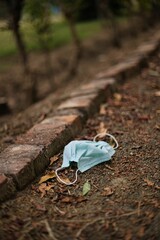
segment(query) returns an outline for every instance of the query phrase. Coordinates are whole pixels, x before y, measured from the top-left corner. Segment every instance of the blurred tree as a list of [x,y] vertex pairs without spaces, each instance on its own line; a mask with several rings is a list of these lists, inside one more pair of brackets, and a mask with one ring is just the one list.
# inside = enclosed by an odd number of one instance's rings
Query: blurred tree
[[74,45],[75,45],[78,55],[79,56],[81,52],[81,43],[77,32],[76,29],[74,17],[74,13],[75,11],[79,6],[79,2],[73,4],[73,1],[71,0],[72,1],[62,0],[57,0],[58,5],[59,5],[64,16],[69,26],[70,30]]
[[76,9],[74,13],[74,14],[75,21],[88,21],[93,20],[98,18],[98,7],[97,9],[98,4],[98,0],[81,0],[78,2],[77,0],[73,1],[76,3],[78,7]]
[[23,39],[22,35],[20,31],[20,21],[22,16],[22,12],[24,5],[24,0],[4,0],[5,4],[6,4],[8,20],[9,24],[9,27],[13,32],[14,37],[16,41],[17,47],[19,51],[22,61],[24,69],[24,72],[27,73],[29,72],[28,61],[28,57]]
[[121,45],[121,41],[119,33],[119,30],[116,17],[117,17],[117,14],[121,12],[120,11],[122,7],[118,1],[108,0],[100,0],[99,3],[99,10],[100,16],[105,22],[104,26],[108,25],[108,22],[111,27],[112,31],[112,42],[114,46],[119,48]]
[[81,42],[76,29],[75,23],[75,19],[74,15],[77,10],[81,4],[81,1],[83,0],[76,0],[78,1],[70,0],[71,1],[65,0],[55,0],[57,1],[52,1],[53,5],[55,2],[60,8],[68,24],[73,42],[75,50],[74,53],[74,57],[71,63],[69,68],[68,75],[66,78],[67,79],[73,77],[76,72],[80,58],[81,58],[82,54],[83,51]]
[[53,32],[52,29],[53,29],[51,19],[51,5],[49,0],[40,0],[42,1],[36,0],[26,0],[25,8],[24,10],[32,24],[37,34],[39,42],[45,54],[45,65],[46,69],[50,72],[52,68],[51,64],[50,55],[50,46],[52,39]]
[[148,26],[152,26],[158,19],[159,21],[160,13],[160,0],[137,0],[138,2],[139,7],[138,10],[138,14],[144,19],[145,19],[146,24],[145,27],[148,28]]
[[6,6],[5,2],[1,0],[0,3],[0,19],[5,20],[6,20],[7,16],[8,15]]

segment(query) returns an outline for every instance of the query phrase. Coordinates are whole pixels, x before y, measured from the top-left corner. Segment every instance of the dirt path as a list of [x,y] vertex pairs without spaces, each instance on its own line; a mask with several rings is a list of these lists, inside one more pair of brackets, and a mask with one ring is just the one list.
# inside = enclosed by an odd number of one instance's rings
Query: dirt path
[[[148,69],[144,69],[139,76],[127,82],[118,89],[117,93],[101,106],[100,112],[91,119],[89,119],[85,128],[76,139],[92,139],[99,132],[105,129],[116,137],[119,143],[119,147],[114,156],[110,162],[98,165],[83,173],[78,175],[78,182],[73,186],[66,186],[59,183],[54,178],[46,183],[38,184],[39,179],[25,190],[19,193],[16,198],[1,205],[0,210],[0,239],[9,240],[17,239],[24,240],[36,239],[34,240],[49,239],[57,240],[86,239],[99,240],[108,239],[123,239],[127,240],[138,239],[147,239],[158,240],[160,235],[160,230],[159,226],[160,222],[160,197],[159,193],[160,189],[160,184],[159,180],[160,172],[160,165],[159,161],[160,151],[159,147],[160,137],[159,133],[160,129],[159,120],[160,108],[159,104],[160,90],[159,91],[160,69],[159,65],[160,57],[160,51],[150,62]],[[60,155],[57,162],[55,157],[55,162],[49,167],[46,173],[54,170],[61,165],[62,155]],[[85,196],[81,195],[83,186],[86,181],[90,183],[91,189]],[[74,171],[69,174],[73,175]]]

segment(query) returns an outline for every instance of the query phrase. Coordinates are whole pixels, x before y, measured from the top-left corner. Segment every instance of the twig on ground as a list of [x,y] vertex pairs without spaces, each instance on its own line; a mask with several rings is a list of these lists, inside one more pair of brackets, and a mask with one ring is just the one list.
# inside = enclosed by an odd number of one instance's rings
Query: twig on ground
[[61,223],[72,223],[76,222],[77,223],[81,223],[90,222],[91,220],[92,219],[87,219],[81,220],[77,219],[69,220],[54,220],[53,218],[52,222]]
[[[44,223],[47,231],[50,238],[50,239],[54,240],[58,240],[57,239],[54,235],[54,234],[49,224],[47,219],[45,219],[41,221],[37,223],[36,222],[36,226],[41,225],[39,224]],[[27,234],[32,230],[35,228],[35,224],[34,226],[30,226],[25,229],[24,230],[22,234],[18,239],[19,240],[23,240],[25,238],[26,234]]]
[[50,238],[54,240],[58,240],[57,239],[54,234],[49,224],[47,219],[46,219],[41,222],[45,222],[44,223],[48,232]]
[[78,232],[77,232],[75,237],[78,238],[85,229],[90,225],[94,224],[96,222],[101,220],[102,221],[103,220],[104,222],[104,218],[99,218],[95,219],[93,221],[89,222],[83,226],[83,227],[78,230]]
[[141,202],[140,200],[138,203],[137,215],[140,216],[140,212]]
[[127,213],[125,213],[121,215],[117,216],[118,217],[130,216],[138,213],[138,211],[136,209],[135,211]]
[[29,226],[31,227],[26,228],[22,234],[17,240],[23,240],[25,237],[27,233],[28,233],[33,229],[35,228],[33,226]]
[[105,167],[113,171],[115,171],[115,169],[106,164]]

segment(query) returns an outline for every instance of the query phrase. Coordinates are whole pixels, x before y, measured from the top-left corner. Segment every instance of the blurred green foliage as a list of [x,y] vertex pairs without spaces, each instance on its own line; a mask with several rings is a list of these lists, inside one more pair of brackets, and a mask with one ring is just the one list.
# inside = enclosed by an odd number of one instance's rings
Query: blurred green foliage
[[[52,40],[50,40],[49,44],[49,48],[52,50],[58,47],[60,47],[65,45],[71,42],[71,37],[69,29],[67,24],[64,20],[59,22],[55,22],[52,28],[52,32],[53,36]],[[37,37],[37,34],[33,26],[29,21],[23,20],[21,24],[21,31],[23,35],[25,43],[26,43],[27,51],[41,51],[42,47]],[[17,52],[16,47],[12,34],[10,30],[5,30],[0,33],[0,57],[8,56],[13,54]],[[93,36],[98,33],[101,29],[101,23],[98,21],[90,21],[92,22],[77,23],[76,26],[79,36],[82,40]]]
[[[52,7],[57,5],[59,0],[25,0],[25,6],[23,11],[23,15],[22,19],[20,23],[20,30],[26,44],[27,51],[40,51],[43,47],[49,49],[53,49],[64,45],[71,42],[71,35],[67,24],[64,20],[58,21],[52,21],[55,16],[52,11]],[[99,5],[101,2],[108,12],[108,9],[116,19],[120,16],[130,17],[132,15],[137,15],[139,14],[142,18],[146,14],[154,17],[160,15],[160,0],[61,0],[73,15],[76,21],[82,21],[76,24],[76,28],[81,39],[86,38],[95,34],[101,29],[100,22],[101,21],[85,22],[88,19],[95,19],[99,16],[101,16]],[[5,5],[5,1],[0,1],[0,56],[6,56],[17,52],[15,43],[9,28],[4,30],[3,26],[7,26],[8,19],[8,15],[7,10]]]

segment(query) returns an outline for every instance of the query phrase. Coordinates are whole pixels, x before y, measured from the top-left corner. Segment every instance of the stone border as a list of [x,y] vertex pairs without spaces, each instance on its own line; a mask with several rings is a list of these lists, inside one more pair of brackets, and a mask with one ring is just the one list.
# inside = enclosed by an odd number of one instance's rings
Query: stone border
[[122,62],[111,67],[107,70],[96,75],[95,80],[87,84],[82,85],[76,89],[70,94],[70,98],[61,103],[56,109],[54,117],[48,118],[35,125],[24,134],[18,137],[15,143],[6,148],[0,155],[0,202],[10,199],[17,191],[22,189],[45,170],[49,163],[50,157],[56,154],[71,140],[81,131],[87,119],[94,114],[98,110],[100,105],[115,89],[119,83],[123,83],[125,80],[134,76],[145,66],[147,65],[147,59],[157,51],[160,46],[160,36],[153,40],[140,46],[132,55]]

